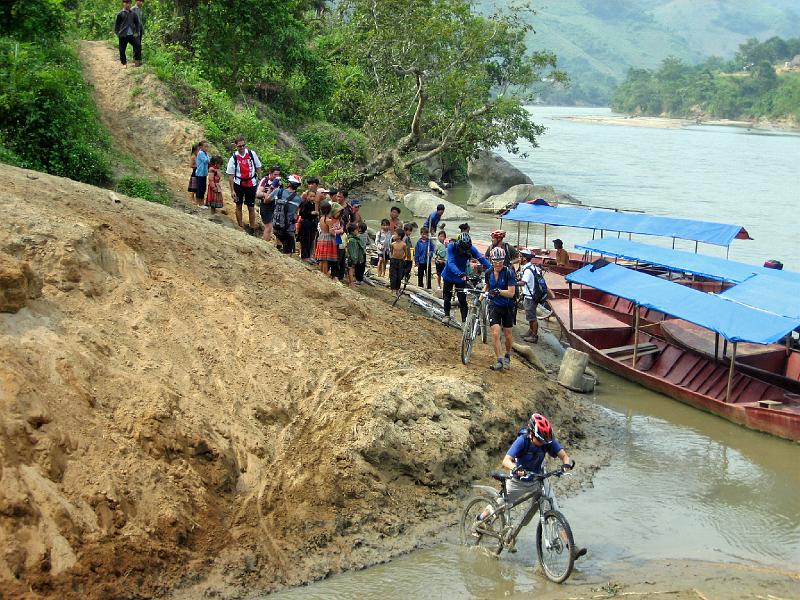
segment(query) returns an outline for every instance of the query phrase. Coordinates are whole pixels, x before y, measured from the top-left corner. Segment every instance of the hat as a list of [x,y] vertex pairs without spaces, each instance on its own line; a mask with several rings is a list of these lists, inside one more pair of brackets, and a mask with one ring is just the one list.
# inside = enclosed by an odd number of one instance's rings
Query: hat
[[331,205],[331,214],[334,215],[342,210],[342,206],[338,203],[336,202],[332,202]]
[[317,191],[321,193],[325,194],[329,193],[329,190],[324,188],[319,187]]
[[356,199],[357,200],[353,200],[350,202],[351,206],[355,207],[361,205],[361,201]]
[[282,178],[278,177],[273,179],[270,181],[270,186],[275,187],[279,187],[281,184],[281,179]]
[[296,174],[292,174],[288,176],[287,181],[292,184],[300,185],[302,182],[300,175]]

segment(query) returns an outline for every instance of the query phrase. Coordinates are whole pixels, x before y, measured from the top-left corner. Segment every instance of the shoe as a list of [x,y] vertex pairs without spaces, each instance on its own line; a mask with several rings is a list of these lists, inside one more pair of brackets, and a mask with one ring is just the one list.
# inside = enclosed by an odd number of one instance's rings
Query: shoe
[[510,368],[510,360],[511,362],[510,356],[506,355],[502,360],[502,366],[503,370],[509,370]]
[[536,335],[524,334],[521,339],[530,343],[538,343],[538,335]]
[[448,326],[449,326],[451,322],[451,318],[449,315],[445,315],[442,319],[441,321],[443,325]]
[[504,363],[503,359],[499,358],[489,367],[493,370],[497,371],[501,371],[504,367]]
[[575,555],[575,559],[579,558],[587,554],[587,548],[583,547],[576,551]]

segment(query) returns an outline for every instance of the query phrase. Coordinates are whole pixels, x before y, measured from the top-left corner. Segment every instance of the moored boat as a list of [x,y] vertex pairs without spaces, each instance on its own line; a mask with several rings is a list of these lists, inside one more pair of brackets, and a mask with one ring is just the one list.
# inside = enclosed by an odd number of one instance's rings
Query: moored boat
[[[568,298],[551,300],[551,306],[573,347],[588,353],[594,362],[632,381],[686,403],[747,427],[796,441],[800,440],[800,397],[779,386],[742,372],[736,354],[740,342],[770,343],[782,338],[800,325],[800,321],[763,312],[671,282],[602,261],[583,268],[567,276],[568,283],[594,287],[573,290]],[[670,342],[663,337],[660,320],[642,328],[640,312],[642,308],[686,319],[718,333],[731,344],[730,362],[726,364]],[[592,301],[595,290],[631,302],[634,323],[620,317],[620,311]]]

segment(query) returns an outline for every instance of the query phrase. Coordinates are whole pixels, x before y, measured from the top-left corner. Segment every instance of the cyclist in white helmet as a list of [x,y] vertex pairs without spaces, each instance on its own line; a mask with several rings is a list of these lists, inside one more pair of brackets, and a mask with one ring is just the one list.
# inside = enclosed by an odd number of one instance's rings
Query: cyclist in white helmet
[[[488,254],[493,268],[486,274],[484,291],[490,296],[489,315],[489,320],[496,359],[495,363],[490,367],[494,370],[506,370],[510,369],[510,363],[513,340],[512,328],[513,328],[516,309],[516,289],[517,281],[513,270],[505,265],[506,255],[505,250],[501,247],[493,247]],[[505,338],[505,353],[502,352],[500,337],[501,327]]]

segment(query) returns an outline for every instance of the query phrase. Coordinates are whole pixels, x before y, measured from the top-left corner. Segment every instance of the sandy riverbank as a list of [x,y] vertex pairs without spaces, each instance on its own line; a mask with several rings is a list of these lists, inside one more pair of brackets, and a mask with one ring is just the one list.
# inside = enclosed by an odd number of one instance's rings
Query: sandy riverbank
[[591,123],[605,125],[616,125],[662,129],[676,129],[694,126],[729,126],[771,131],[800,132],[800,126],[789,121],[745,120],[711,119],[689,119],[645,116],[635,116],[611,114],[607,115],[583,115],[563,117],[564,120]]

